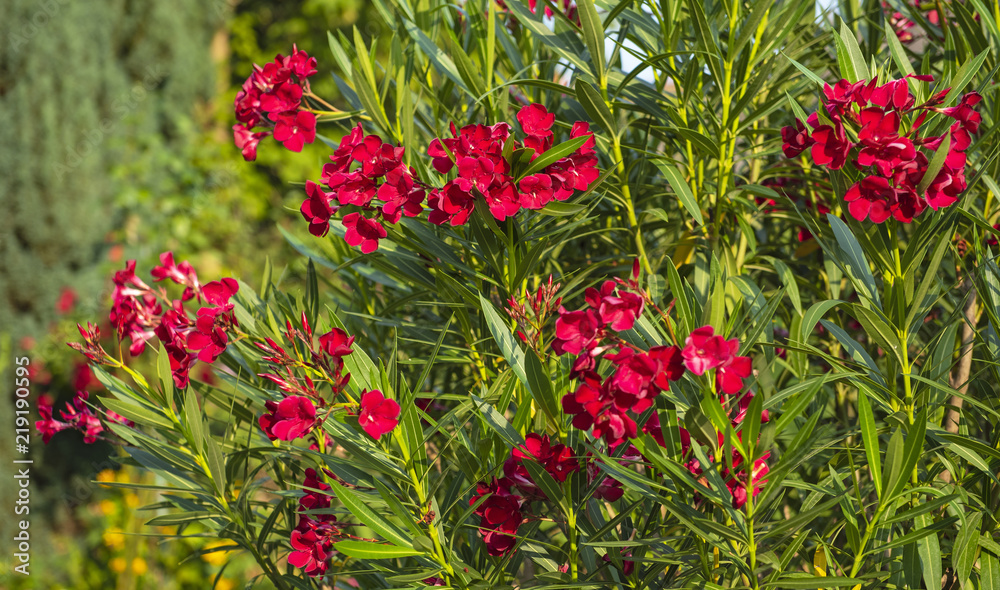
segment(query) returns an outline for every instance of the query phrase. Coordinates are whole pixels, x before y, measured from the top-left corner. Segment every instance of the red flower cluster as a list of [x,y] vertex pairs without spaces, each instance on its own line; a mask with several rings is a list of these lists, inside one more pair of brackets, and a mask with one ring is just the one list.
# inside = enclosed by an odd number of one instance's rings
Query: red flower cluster
[[[807,121],[811,134],[799,119],[794,127],[782,128],[783,151],[790,159],[808,148],[815,164],[838,170],[848,162],[865,176],[848,190],[845,196],[850,214],[859,221],[869,218],[878,224],[892,217],[907,224],[929,207],[935,210],[952,205],[966,187],[965,172],[966,158],[964,152],[971,143],[971,135],[977,132],[982,117],[973,108],[982,98],[975,92],[966,94],[957,107],[939,108],[948,90],[937,93],[924,104],[915,106],[905,78],[878,86],[876,80],[853,83],[841,80],[834,86],[824,85],[826,116],[822,122],[818,113],[812,114]],[[922,195],[917,190],[929,168],[928,155],[918,149],[937,150],[946,136],[919,136],[920,127],[930,112],[943,114],[955,120],[947,133],[949,145],[946,161]],[[848,136],[848,129],[857,134],[858,142],[854,144]],[[931,76],[909,76],[922,81],[932,81]],[[919,112],[911,122],[905,118]]]
[[[522,209],[540,209],[553,200],[565,201],[577,190],[586,190],[599,175],[593,137],[586,122],[575,122],[570,133],[570,138],[589,136],[588,140],[576,151],[536,173],[518,180],[511,176],[512,163],[503,156],[506,143],[511,140],[515,151],[523,146],[511,137],[511,127],[503,122],[492,126],[470,125],[458,131],[452,126],[453,138],[435,139],[429,146],[428,153],[433,159],[434,169],[445,175],[456,167],[457,177],[440,188],[432,190],[428,198],[431,222],[437,224],[463,225],[472,211],[476,197],[484,198],[491,214],[500,222]],[[532,150],[531,161],[552,147],[555,116],[539,104],[530,104],[518,110],[517,119],[525,136],[523,147]]]
[[549,436],[530,433],[526,436],[524,445],[512,449],[511,454],[504,464],[503,468],[506,482],[517,489],[527,499],[545,499],[545,495],[533,481],[524,463],[525,459],[537,462],[558,482],[564,482],[570,474],[580,469],[580,465],[574,457],[570,448],[562,444],[551,445]]
[[[557,354],[577,354],[571,375],[579,381],[577,389],[562,398],[563,411],[574,416],[573,427],[591,431],[594,437],[604,439],[612,448],[637,435],[637,425],[628,412],[641,413],[650,408],[656,395],[669,388],[669,382],[680,378],[684,370],[680,348],[673,346],[660,346],[645,350],[637,349],[616,334],[632,328],[644,309],[646,295],[639,290],[635,270],[631,281],[606,281],[599,290],[591,287],[584,293],[588,308],[570,312],[561,307],[555,327],[556,337],[552,345]],[[610,376],[603,378],[596,372],[597,359],[602,356],[616,368]]]
[[488,553],[495,556],[506,554],[515,548],[517,529],[523,521],[522,506],[527,500],[510,492],[510,486],[508,482],[494,478],[491,484],[478,483],[476,493],[470,500],[470,507],[485,496],[489,497],[474,511],[481,518],[480,531],[484,538]]
[[304,571],[309,576],[322,576],[328,568],[333,551],[333,545],[343,534],[340,529],[342,523],[338,522],[335,515],[327,513],[308,513],[328,510],[331,506],[330,495],[325,492],[331,489],[329,485],[323,482],[316,471],[310,468],[306,470],[303,485],[307,493],[300,499],[298,508],[299,522],[291,532],[290,543],[293,550],[287,557],[289,564]]
[[[35,425],[38,432],[42,435],[43,443],[48,444],[54,435],[63,430],[78,430],[84,434],[84,443],[89,444],[94,443],[105,429],[95,411],[86,404],[90,394],[86,391],[81,390],[76,393],[71,403],[66,404],[65,409],[59,412],[64,421],[60,421],[53,418],[53,408],[50,398],[46,395],[40,396],[38,403],[38,409],[41,420],[36,421]],[[107,410],[106,415],[107,419],[132,427],[133,423],[114,412]]]
[[[539,464],[556,482],[562,483],[573,473],[580,471],[583,467],[570,448],[562,444],[552,444],[549,435],[528,433],[524,444],[511,450],[511,454],[503,465],[504,478],[493,478],[492,483],[478,482],[476,494],[470,499],[470,507],[485,496],[489,497],[475,510],[480,519],[480,530],[490,555],[503,555],[514,549],[518,528],[525,518],[525,510],[532,501],[559,501],[555,498],[548,498],[534,481],[525,464],[525,459]],[[622,484],[602,472],[588,453],[586,459],[587,486],[600,479],[594,496],[608,501],[617,501],[623,494]],[[639,460],[638,453],[631,445],[624,460]]]
[[[213,363],[228,345],[229,331],[238,325],[233,311],[234,305],[229,301],[239,288],[235,279],[227,278],[201,285],[193,268],[186,262],[175,264],[171,251],[160,255],[161,264],[150,271],[157,282],[168,278],[185,287],[181,299],[170,299],[163,288],[154,289],[135,275],[135,260],[128,260],[125,269],[114,274],[113,304],[108,318],[121,341],[127,336],[131,342],[129,349],[132,356],[140,356],[145,350],[147,342],[155,336],[162,342],[169,357],[172,374],[176,386],[182,388],[188,385],[190,368],[199,360],[206,363]],[[115,364],[100,345],[100,330],[88,322],[88,328],[78,327],[85,343],[69,343],[71,347],[83,353],[94,363]],[[200,308],[193,318],[184,304],[192,299],[209,304]]]
[[[464,225],[473,210],[477,198],[484,199],[492,216],[501,221],[523,209],[540,209],[553,200],[566,200],[577,190],[586,190],[599,176],[593,138],[587,123],[577,122],[572,128],[570,138],[589,136],[584,144],[573,153],[553,163],[537,173],[518,179],[511,175],[513,166],[505,155],[505,148],[519,149],[523,145],[511,137],[511,127],[503,122],[492,126],[470,125],[459,130],[452,125],[453,138],[435,139],[428,148],[434,169],[443,174],[456,173],[455,178],[438,189],[422,183],[413,170],[401,162],[406,148],[394,146],[373,135],[365,136],[360,124],[344,137],[324,168],[320,183],[306,181],[306,198],[299,209],[314,236],[325,236],[329,230],[330,219],[343,207],[350,205],[361,209],[344,215],[345,241],[367,253],[377,250],[379,241],[388,235],[383,222],[397,224],[402,216],[416,217],[429,208],[429,221],[435,224]],[[552,146],[554,117],[541,105],[533,104],[521,108],[517,117],[525,136],[523,146],[531,151],[533,161]]]
[[354,338],[339,328],[334,328],[316,338],[303,312],[301,319],[301,329],[294,327],[291,321],[286,321],[285,337],[291,344],[292,354],[272,339],[254,343],[265,355],[261,359],[272,366],[272,371],[258,374],[277,385],[280,390],[289,395],[278,402],[268,400],[265,405],[267,412],[259,417],[259,425],[270,440],[290,441],[308,435],[322,419],[317,417],[317,405],[324,409],[329,403],[320,390],[319,384],[311,375],[322,375],[321,381],[329,384],[332,391],[331,400],[335,399],[350,381],[350,373],[344,371],[343,357],[351,354]]
[[694,374],[700,376],[711,370],[715,369],[716,390],[727,395],[737,394],[742,388],[744,379],[749,377],[752,372],[751,358],[736,355],[739,349],[739,343],[737,339],[726,340],[721,336],[714,334],[714,329],[710,326],[705,326],[695,330],[687,337],[682,354],[684,366]]
[[[329,230],[329,220],[342,206],[355,205],[371,217],[355,211],[346,215],[342,219],[346,230],[345,239],[350,246],[361,246],[362,252],[369,253],[377,249],[379,240],[387,236],[380,219],[395,225],[402,216],[412,217],[422,213],[425,190],[412,169],[401,163],[406,149],[385,143],[376,135],[365,136],[359,123],[341,142],[327,164],[323,167],[321,185],[307,180],[306,189],[307,197],[299,211],[309,223],[309,232],[316,236],[324,236]],[[352,170],[353,163],[359,165]]]
[[[309,84],[307,78],[316,73],[316,59],[293,46],[293,53],[286,57],[279,54],[274,61],[262,67],[255,64],[253,72],[243,84],[235,99],[235,115],[240,124],[233,126],[234,141],[247,161],[255,161],[258,142],[271,134],[290,151],[300,152],[304,144],[313,142],[315,138],[316,117],[308,110],[301,108],[303,95],[309,93]],[[255,127],[263,130],[255,132]]]

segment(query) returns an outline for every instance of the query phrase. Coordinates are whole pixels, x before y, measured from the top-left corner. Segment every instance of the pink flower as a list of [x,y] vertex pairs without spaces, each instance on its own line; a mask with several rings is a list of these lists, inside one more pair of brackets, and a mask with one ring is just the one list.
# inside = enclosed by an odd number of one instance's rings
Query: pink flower
[[360,405],[359,423],[365,432],[374,439],[378,440],[382,435],[390,432],[396,427],[400,413],[400,406],[395,400],[385,398],[380,390],[372,390],[366,392],[361,396]]
[[487,496],[486,500],[476,509],[476,514],[481,517],[480,532],[483,536],[489,554],[496,556],[504,555],[513,549],[516,544],[516,536],[518,528],[523,519],[520,498],[510,493],[508,489],[494,478],[491,484],[481,482],[477,484],[477,492],[470,500],[470,506],[476,504],[482,497]]
[[685,370],[684,359],[681,349],[676,346],[659,346],[649,349],[648,354],[649,358],[655,362],[657,367],[655,376],[653,381],[656,386],[665,391],[669,389],[669,382],[679,380],[682,376]]
[[300,152],[305,144],[313,143],[315,137],[316,119],[313,113],[306,111],[284,112],[277,116],[274,132],[275,140],[281,142],[289,151]]
[[348,336],[346,332],[338,328],[334,328],[319,337],[320,346],[324,353],[331,357],[339,358],[351,354],[353,351],[351,347],[354,341],[354,336]]
[[285,441],[290,441],[304,436],[310,432],[316,423],[316,409],[311,400],[302,396],[290,396],[278,403],[271,401],[266,402],[267,413],[260,416],[259,421],[260,427],[271,440],[279,439]]
[[368,254],[374,251],[378,248],[378,241],[388,235],[385,229],[376,219],[368,219],[359,213],[355,212],[344,216],[342,223],[346,229],[345,240],[350,246],[360,246],[362,253]]

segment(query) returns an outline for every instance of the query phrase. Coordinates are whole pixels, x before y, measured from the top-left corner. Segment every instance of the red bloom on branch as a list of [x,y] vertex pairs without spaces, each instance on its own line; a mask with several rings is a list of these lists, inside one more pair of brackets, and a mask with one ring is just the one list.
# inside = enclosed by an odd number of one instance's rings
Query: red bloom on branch
[[378,440],[382,435],[390,432],[396,427],[400,413],[400,406],[395,400],[385,398],[381,391],[377,390],[366,391],[361,397],[360,406],[359,423],[364,431],[374,439]]
[[552,345],[557,354],[579,354],[584,351],[588,352],[597,345],[601,334],[601,321],[597,312],[592,309],[573,311],[568,311],[560,307],[555,327],[556,338]]
[[815,142],[811,147],[811,156],[817,165],[826,166],[833,170],[837,170],[843,167],[847,160],[847,156],[853,145],[846,137],[843,126],[838,123],[835,128],[828,125],[821,125],[814,130],[811,137]]
[[284,112],[277,116],[273,137],[291,151],[300,152],[305,144],[314,143],[316,132],[316,119],[313,113],[306,111]]
[[516,544],[516,536],[518,528],[524,518],[521,512],[521,499],[511,493],[494,478],[491,484],[481,482],[477,484],[476,494],[470,499],[470,507],[486,495],[487,499],[477,507],[475,513],[481,517],[480,532],[483,536],[489,554],[495,556],[503,555],[512,550]]
[[378,241],[386,237],[387,233],[384,227],[375,219],[369,219],[356,212],[344,216],[343,220],[343,224],[346,230],[345,237],[345,241],[352,246],[360,246],[362,253],[366,254],[375,251],[378,247]]
[[45,394],[39,397],[37,404],[39,414],[41,419],[35,422],[36,430],[42,435],[43,443],[48,444],[54,435],[61,431],[72,427],[73,425],[53,419],[53,408],[51,398]]
[[318,237],[325,236],[329,230],[329,219],[340,207],[331,207],[330,202],[333,195],[324,191],[317,183],[307,180],[306,185],[307,198],[300,207],[300,212],[309,224],[309,232],[313,235]]
[[801,121],[797,118],[795,127],[788,126],[781,128],[781,134],[783,142],[782,149],[785,156],[789,158],[793,158],[799,155],[803,151],[815,143],[808,131]]
[[291,441],[306,435],[312,430],[316,422],[316,409],[312,401],[302,396],[290,396],[278,403],[271,401],[266,402],[267,413],[260,416],[259,421],[260,427],[271,440]]
[[691,332],[685,342],[685,346],[682,351],[685,367],[694,374],[699,376],[704,374],[709,370],[716,368],[729,356],[729,347],[723,337],[715,335],[713,326],[704,326]]
[[852,186],[845,195],[844,199],[848,204],[848,210],[855,219],[862,221],[869,217],[876,223],[883,223],[891,214],[890,206],[896,201],[896,191],[889,184],[888,180],[879,176],[869,176]]

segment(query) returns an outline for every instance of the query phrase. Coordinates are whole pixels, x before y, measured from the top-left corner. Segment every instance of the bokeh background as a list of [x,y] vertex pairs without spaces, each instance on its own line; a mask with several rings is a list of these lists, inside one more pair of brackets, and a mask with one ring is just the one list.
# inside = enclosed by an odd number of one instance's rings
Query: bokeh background
[[64,342],[77,339],[76,323],[107,319],[109,275],[131,258],[147,270],[166,249],[191,262],[205,280],[233,275],[254,282],[267,256],[286,284],[294,284],[304,269],[280,233],[279,224],[298,234],[302,179],[320,168],[328,150],[318,141],[299,154],[280,149],[261,150],[256,163],[245,163],[232,142],[232,99],[253,66],[290,52],[293,43],[319,58],[321,74],[311,80],[318,95],[338,98],[332,78],[321,73],[329,55],[327,32],[357,26],[369,37],[379,34],[370,4],[357,0],[0,0],[0,309],[0,360],[4,397],[0,411],[0,589],[163,589],[243,588],[256,574],[254,562],[218,552],[198,554],[220,544],[183,525],[152,529],[143,525],[156,514],[136,511],[156,499],[112,486],[117,481],[139,481],[140,473],[118,463],[119,451],[105,443],[84,446],[80,433],[64,432],[45,447],[34,433],[31,439],[31,576],[11,573],[17,485],[11,476],[14,457],[13,358],[25,355],[31,357],[32,399],[48,394],[59,407],[79,389],[98,390],[81,360]]

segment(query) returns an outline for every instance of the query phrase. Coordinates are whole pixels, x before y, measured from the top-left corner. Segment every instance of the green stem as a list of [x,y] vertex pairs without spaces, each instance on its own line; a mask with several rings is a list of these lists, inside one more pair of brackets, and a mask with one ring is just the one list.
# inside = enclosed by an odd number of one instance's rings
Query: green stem
[[[894,269],[893,289],[897,303],[897,333],[900,343],[902,364],[901,369],[904,388],[904,405],[909,426],[912,427],[914,423],[914,400],[911,379],[911,368],[908,355],[908,328],[906,324],[905,293],[905,275],[902,269],[899,241],[895,221],[889,225],[889,233],[892,244]],[[910,477],[913,485],[918,485],[918,474],[916,464]]]
[[[649,262],[645,249],[640,226],[635,213],[635,209],[628,182],[625,165],[622,153],[620,135],[615,131],[612,138],[612,150],[616,165],[616,169],[621,185],[622,194],[625,200],[627,220],[631,228],[635,230],[635,241],[639,258],[643,268],[647,274],[652,274],[653,270]],[[606,78],[601,83],[601,93],[609,109],[613,108],[609,98]]]
[[570,552],[569,557],[571,580],[574,582],[578,581],[579,572],[578,569],[578,545],[576,519],[576,513],[571,505],[567,512],[567,522],[570,546]]

